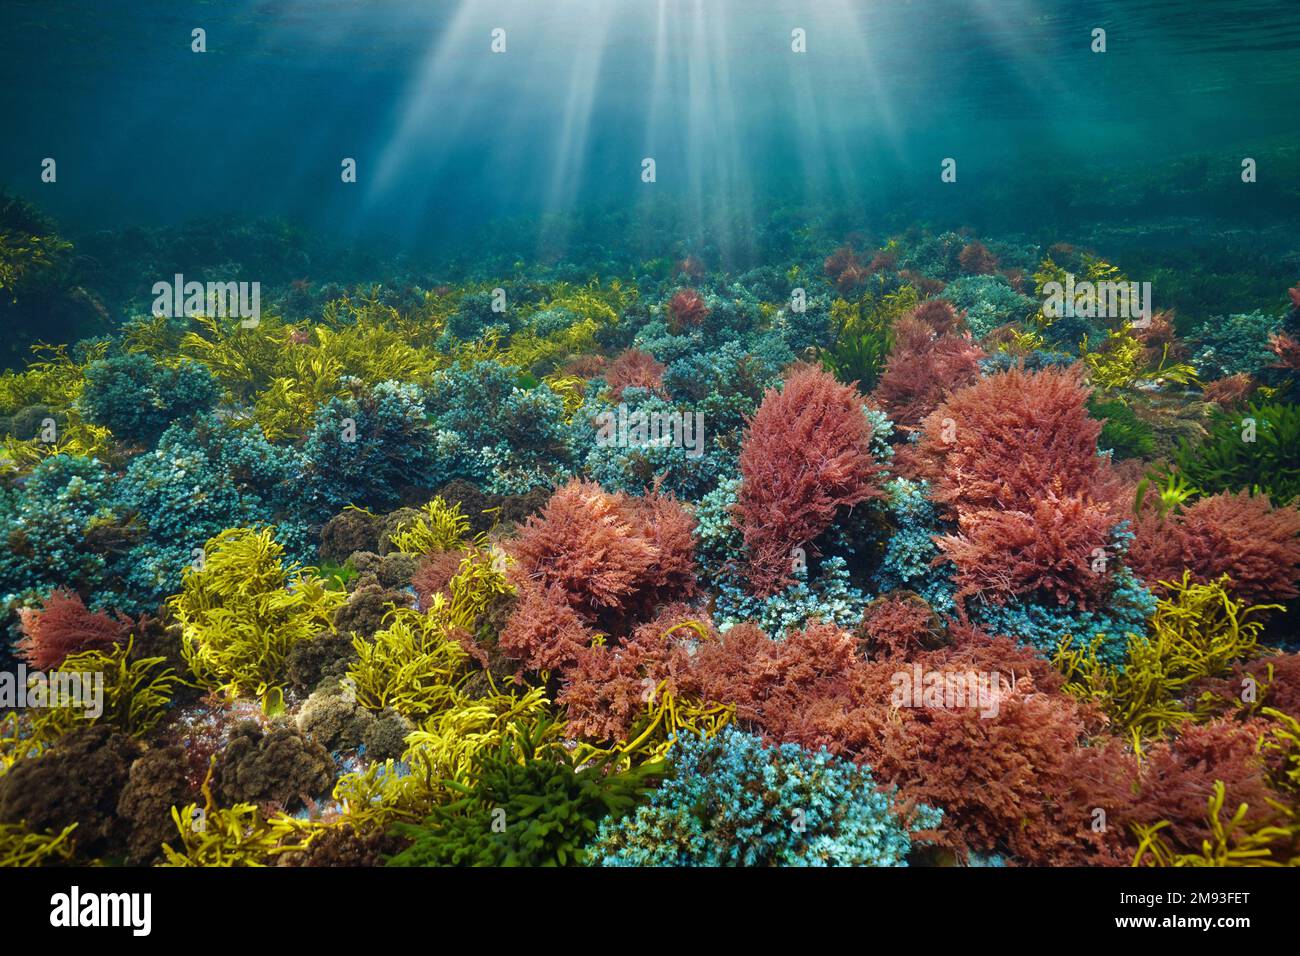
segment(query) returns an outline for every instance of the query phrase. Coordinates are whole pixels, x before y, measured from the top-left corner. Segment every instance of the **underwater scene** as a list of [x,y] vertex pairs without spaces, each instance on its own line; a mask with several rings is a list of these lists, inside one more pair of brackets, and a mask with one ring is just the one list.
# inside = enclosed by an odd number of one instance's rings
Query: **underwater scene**
[[[1292,867],[1300,854],[1300,5],[1270,0],[9,0],[0,9],[0,865],[16,867],[276,867],[413,867]],[[75,887],[59,925],[93,925]]]

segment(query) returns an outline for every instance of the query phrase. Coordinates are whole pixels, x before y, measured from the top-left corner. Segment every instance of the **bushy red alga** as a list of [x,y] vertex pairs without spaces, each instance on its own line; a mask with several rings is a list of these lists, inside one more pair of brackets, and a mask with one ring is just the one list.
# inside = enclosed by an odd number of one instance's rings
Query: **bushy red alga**
[[626,349],[609,366],[605,373],[605,378],[611,398],[615,401],[621,401],[626,388],[635,387],[657,392],[662,390],[665,366],[654,359],[652,355],[638,349]]
[[532,669],[564,667],[576,660],[574,650],[590,643],[589,627],[617,638],[665,604],[690,598],[696,588],[694,560],[694,520],[673,497],[653,493],[640,497],[607,492],[597,484],[575,479],[557,490],[539,514],[528,517],[508,546],[515,563],[509,573],[519,592],[519,601],[500,637],[500,648]]
[[[968,337],[952,331],[936,332],[936,326],[914,314],[899,320],[894,327],[894,344],[873,396],[894,423],[901,426],[916,426],[938,406],[948,391],[971,384],[979,378],[980,370],[979,362],[985,352]],[[937,300],[940,307],[926,310],[945,325],[955,317],[950,306]]]
[[1089,393],[1078,365],[1067,369],[1050,368],[1032,372],[1016,368],[986,377],[954,393],[923,422],[920,453],[926,477],[932,478],[934,499],[950,508],[963,510],[994,509],[1025,510],[1049,490],[1061,498],[1095,493],[1103,463],[1097,454],[1097,441],[1103,424],[1089,417],[1086,405]]
[[759,596],[774,593],[791,581],[793,548],[813,549],[813,540],[829,528],[838,515],[860,503],[884,496],[879,484],[881,469],[870,449],[872,430],[859,393],[816,366],[802,365],[791,369],[782,388],[769,389],[750,421],[740,455],[741,485],[734,513],[745,538],[750,586]]
[[93,612],[87,608],[77,593],[61,588],[53,591],[40,609],[24,608],[19,611],[23,636],[17,644],[17,651],[32,667],[43,670],[56,669],[70,655],[89,650],[108,650],[125,639],[133,623],[129,618]]
[[1207,584],[1225,574],[1229,576],[1228,590],[1238,599],[1248,603],[1269,603],[1288,600],[1300,595],[1300,511],[1291,506],[1275,507],[1265,495],[1253,496],[1244,491],[1203,497],[1181,511],[1161,517],[1153,503],[1146,500],[1133,525],[1135,536],[1127,561],[1149,586],[1157,589],[1162,581],[1180,581],[1184,569],[1190,570],[1194,581]]

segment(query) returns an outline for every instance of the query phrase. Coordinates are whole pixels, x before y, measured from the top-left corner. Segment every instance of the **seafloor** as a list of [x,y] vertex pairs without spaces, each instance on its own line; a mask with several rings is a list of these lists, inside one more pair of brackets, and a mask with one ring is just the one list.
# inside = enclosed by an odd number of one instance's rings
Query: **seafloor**
[[[605,250],[603,259],[479,260],[474,270],[332,254],[276,222],[103,232],[71,244],[29,203],[0,202],[0,310],[14,367],[0,374],[0,610],[6,629],[0,666],[0,863],[171,865],[1287,865],[1300,857],[1300,662],[1292,635],[1300,580],[1300,263],[1261,253],[1261,236],[1217,235],[1215,258],[1112,235],[1089,241],[774,217],[741,266],[711,242],[665,239],[649,254]],[[185,282],[256,283],[258,308],[194,297]],[[1052,306],[1053,282],[1074,293]]]

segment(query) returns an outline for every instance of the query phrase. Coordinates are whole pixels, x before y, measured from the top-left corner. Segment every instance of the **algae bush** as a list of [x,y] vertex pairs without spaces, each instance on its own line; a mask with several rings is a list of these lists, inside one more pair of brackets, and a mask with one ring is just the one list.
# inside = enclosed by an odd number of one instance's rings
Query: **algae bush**
[[647,4],[482,2],[127,4],[126,12],[65,0],[4,5],[0,83],[24,99],[5,106],[0,180],[0,865],[44,868],[249,867],[1289,867],[1300,860],[1300,124],[1300,9],[1284,3],[955,0]]

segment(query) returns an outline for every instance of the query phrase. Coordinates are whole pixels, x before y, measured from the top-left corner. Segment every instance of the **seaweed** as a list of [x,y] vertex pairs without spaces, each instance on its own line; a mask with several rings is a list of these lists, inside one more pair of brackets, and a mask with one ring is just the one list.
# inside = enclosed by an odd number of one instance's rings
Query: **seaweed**
[[1096,641],[1079,647],[1068,636],[1056,651],[1055,662],[1067,677],[1066,690],[1099,706],[1117,730],[1130,736],[1139,752],[1144,739],[1163,736],[1189,721],[1208,716],[1202,701],[1186,700],[1186,689],[1201,679],[1225,675],[1232,664],[1255,656],[1263,623],[1257,618],[1277,605],[1245,607],[1231,598],[1226,588],[1227,578],[1208,584],[1196,584],[1186,572],[1180,582],[1168,582],[1169,596],[1160,600],[1150,624],[1150,634],[1131,634],[1123,664],[1105,664],[1098,658]]
[[1300,405],[1274,402],[1250,405],[1241,412],[1219,411],[1212,419],[1207,436],[1200,442],[1181,441],[1172,462],[1184,479],[1206,495],[1226,491],[1257,491],[1267,494],[1279,506],[1300,498]]
[[269,529],[235,529],[224,531],[204,545],[200,567],[188,566],[183,575],[181,592],[168,599],[167,607],[181,628],[181,654],[201,685],[231,697],[247,693],[261,700],[268,714],[282,709],[287,656],[296,643],[313,639],[320,631],[329,627],[333,613],[345,603],[345,592],[329,590],[310,570],[284,566],[282,547],[274,541]]
[[[805,221],[791,211],[754,226],[747,250],[727,249],[712,227],[670,237],[648,228],[636,253],[574,235],[588,261],[545,249],[536,263],[488,244],[479,259],[426,267],[394,258],[381,282],[304,254],[303,237],[271,224],[91,237],[130,316],[145,272],[178,258],[237,277],[267,265],[266,309],[253,327],[220,315],[132,315],[108,335],[33,348],[27,362],[0,374],[0,608],[16,663],[102,682],[98,709],[31,705],[0,716],[0,864],[327,865],[1272,865],[1297,862],[1300,672],[1286,622],[1300,591],[1300,413],[1291,402],[1300,314],[1229,260],[1180,273],[1143,259],[966,230],[866,234],[849,210]],[[0,202],[0,311],[53,302],[68,291],[83,265],[29,206]],[[1049,314],[1033,296],[1070,273],[1099,283],[1139,272],[1169,281],[1149,322]],[[602,413],[620,405],[644,415],[701,417],[700,444],[602,440]],[[943,688],[983,681],[974,697],[899,699],[900,680]]]
[[869,769],[791,745],[769,748],[754,736],[730,727],[714,738],[686,738],[675,751],[673,773],[628,820],[603,823],[591,849],[593,863],[604,866],[843,866],[852,865],[905,866],[915,832],[935,828],[943,815],[932,808],[919,805],[906,814],[895,812],[892,794],[879,792]]
[[1116,460],[1149,458],[1155,449],[1155,431],[1150,424],[1138,417],[1129,404],[1113,398],[1103,399],[1096,395],[1089,398],[1088,407],[1090,416],[1102,421],[1103,425],[1098,441],[1100,449],[1111,451]]
[[608,772],[604,761],[579,766],[575,758],[544,744],[550,732],[543,723],[506,740],[498,749],[479,754],[473,786],[448,783],[461,799],[436,807],[420,826],[398,824],[395,832],[410,839],[410,846],[386,861],[391,866],[581,866],[589,860],[587,846],[604,820],[624,817],[663,768],[649,763],[630,770]]

